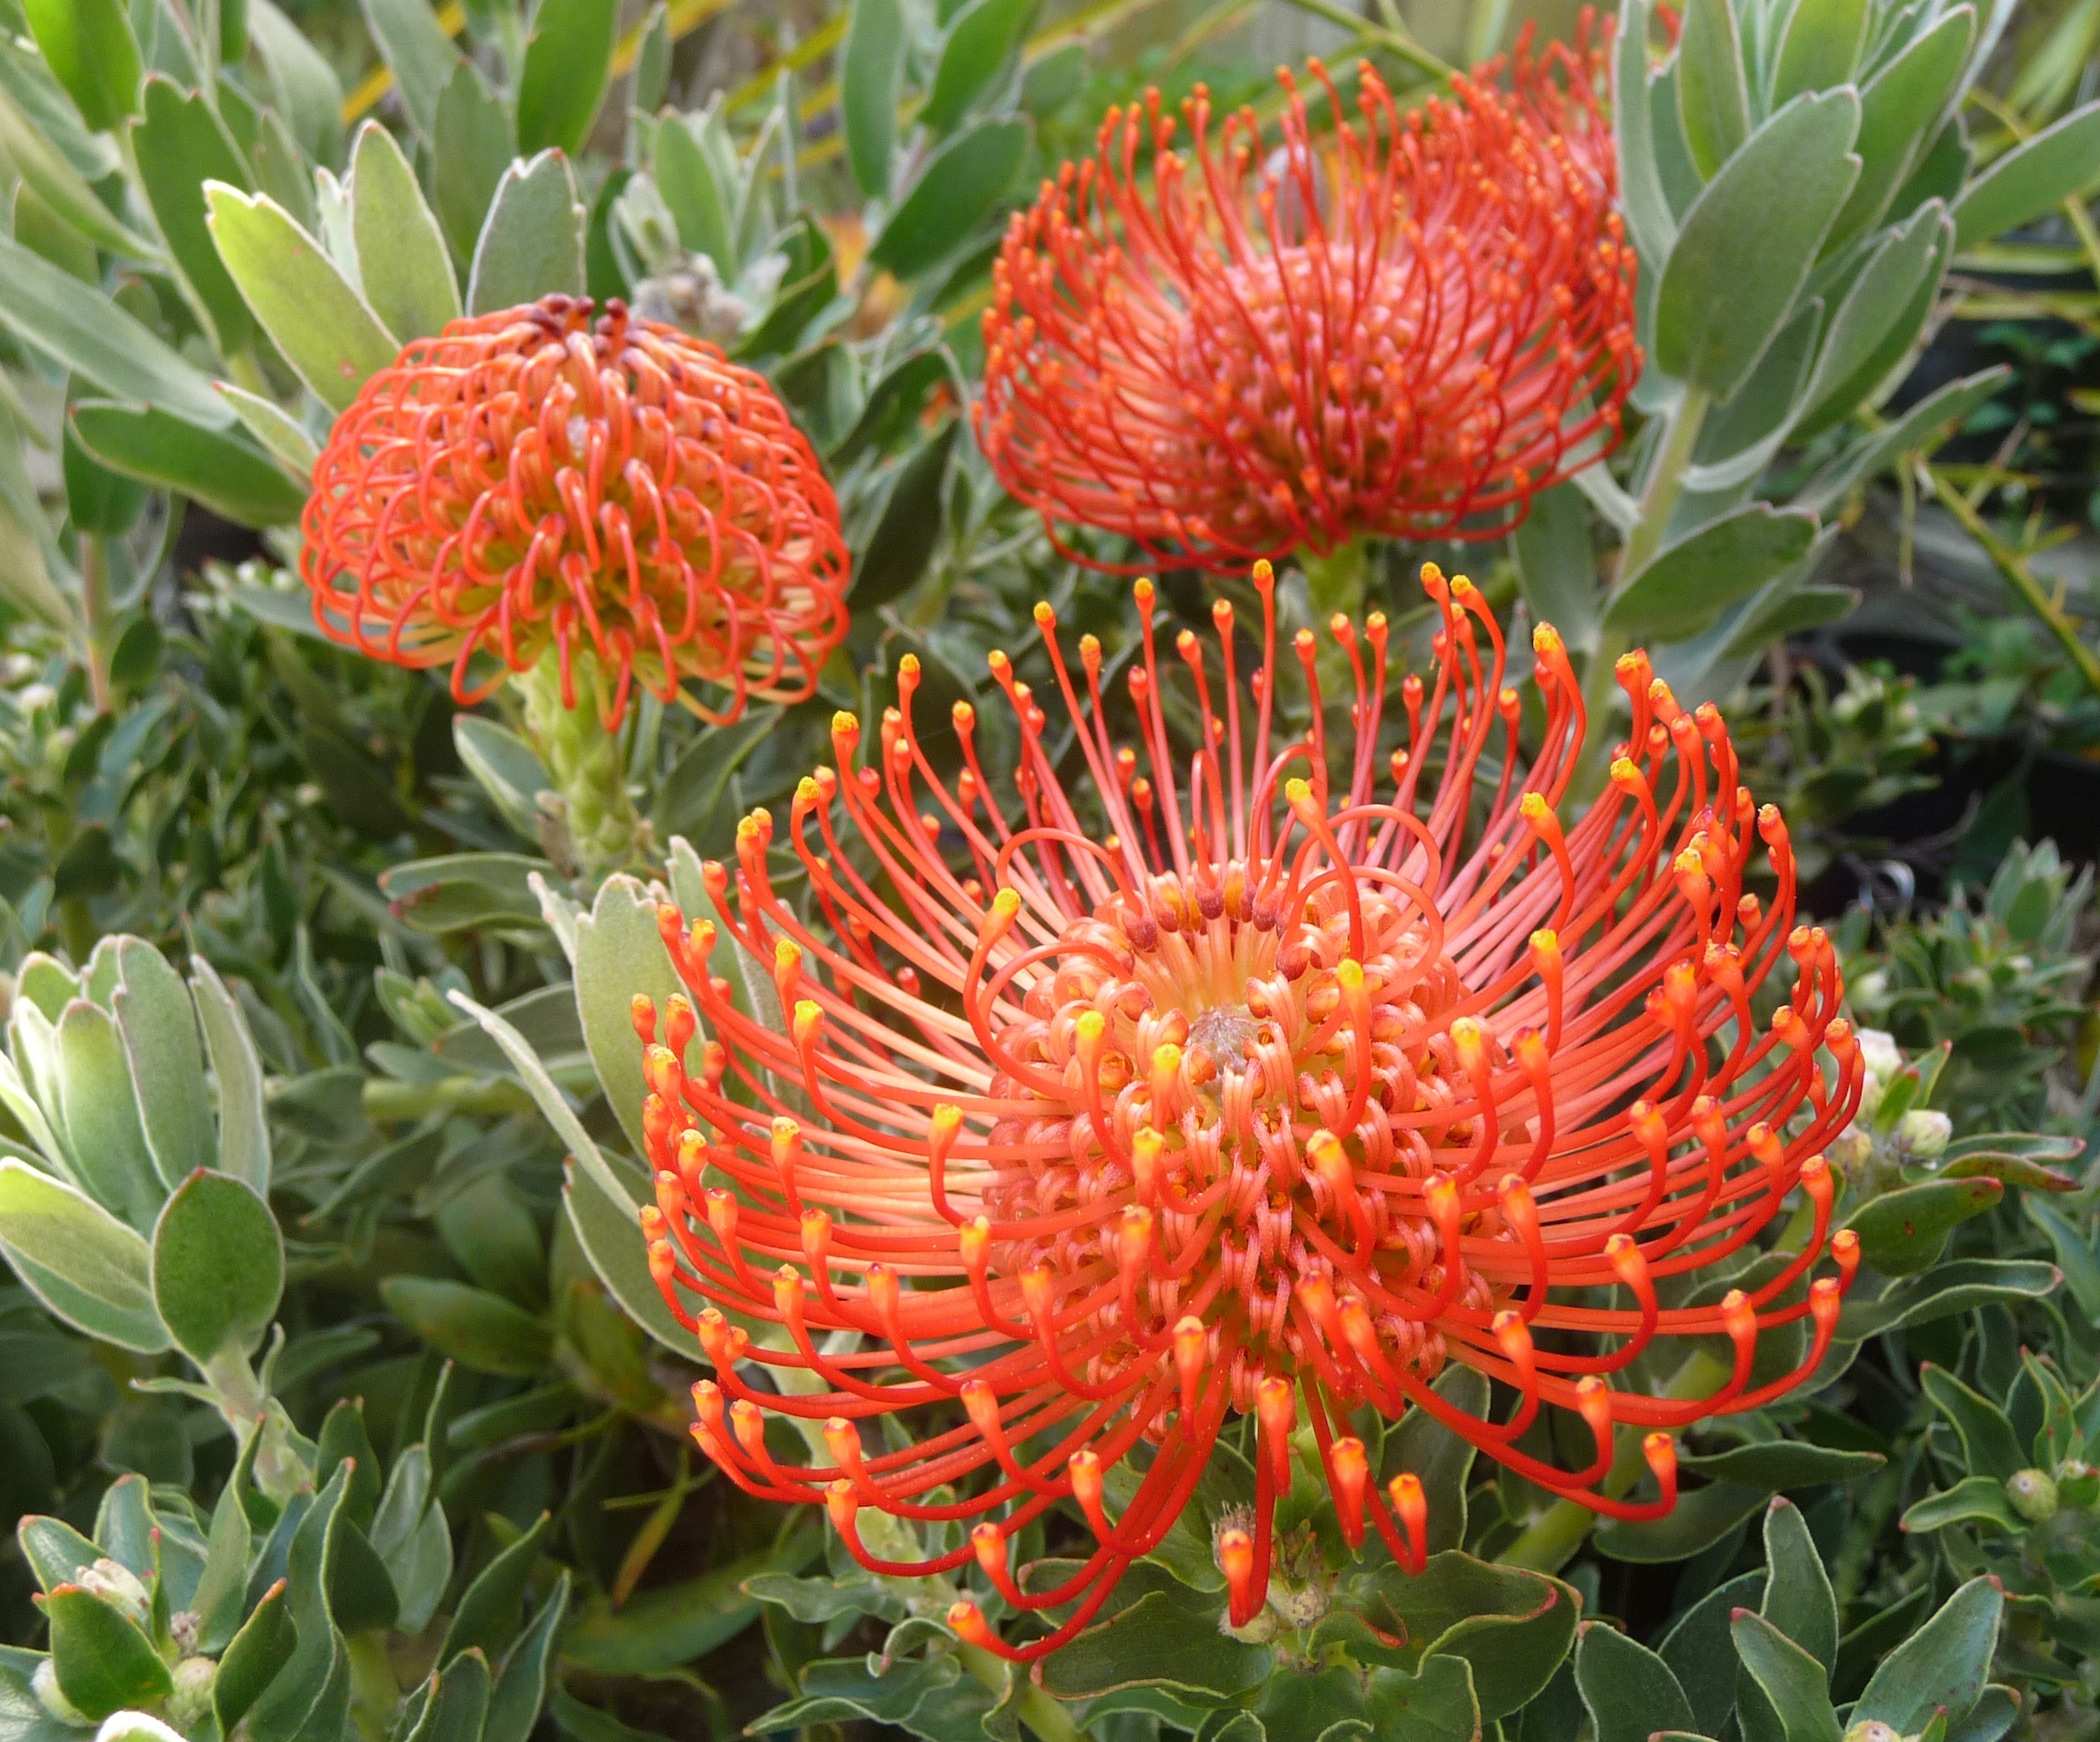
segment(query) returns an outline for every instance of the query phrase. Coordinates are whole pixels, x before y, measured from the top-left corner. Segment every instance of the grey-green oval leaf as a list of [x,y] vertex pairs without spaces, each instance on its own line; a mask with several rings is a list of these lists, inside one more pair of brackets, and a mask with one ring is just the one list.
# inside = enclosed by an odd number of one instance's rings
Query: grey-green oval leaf
[[152,1288],[159,1316],[178,1346],[202,1367],[222,1351],[252,1349],[274,1317],[284,1282],[284,1254],[280,1230],[270,1209],[248,1185],[226,1174],[200,1170],[189,1177],[170,1198],[156,1226],[152,1247]]
[[943,133],[958,123],[1011,61],[1038,6],[1039,0],[972,0],[952,21],[944,40],[931,92],[918,119],[935,130]]
[[528,155],[549,147],[574,155],[581,152],[604,99],[611,71],[618,11],[617,0],[541,0],[534,14],[517,95],[516,122],[520,150]]
[[153,1305],[147,1240],[80,1191],[13,1158],[0,1159],[0,1250],[30,1289],[55,1315],[92,1337],[143,1353],[166,1350],[169,1340]]
[[421,192],[411,167],[390,134],[373,122],[359,132],[353,155],[350,189],[351,219],[361,284],[367,303],[393,336],[402,341],[433,335],[461,313],[460,294],[441,228]]
[[1702,191],[1687,212],[1662,274],[1656,305],[1655,363],[1665,373],[1724,400],[1745,379],[1788,318],[1827,232],[1856,177],[1859,161],[1849,154],[1859,121],[1859,98],[1849,89],[1798,98],[1760,127]]
[[1699,176],[1710,181],[1749,135],[1749,101],[1742,51],[1731,0],[1690,0],[1684,9],[1678,57],[1678,99],[1685,139]]
[[76,103],[87,126],[98,131],[109,131],[137,111],[141,70],[140,52],[127,8],[118,0],[23,0],[32,36],[50,69]]
[[1031,130],[1026,119],[1010,118],[982,121],[952,136],[933,157],[884,227],[869,253],[872,261],[902,279],[914,277],[955,252],[992,213],[1015,179],[1028,146]]
[[1957,247],[1969,247],[2020,227],[2079,194],[2100,177],[2100,100],[2072,113],[2003,156],[1970,184],[1955,208]]
[[338,412],[348,407],[365,379],[394,360],[400,348],[369,306],[332,263],[319,243],[273,200],[215,182],[206,185],[212,233],[221,257],[251,310],[295,370],[320,399]]
[[583,294],[585,287],[585,209],[579,201],[572,171],[562,152],[549,150],[526,162],[512,164],[501,180],[475,252],[468,293],[468,312],[481,314],[523,304],[552,293]]
[[74,431],[83,448],[103,466],[198,501],[225,520],[254,529],[295,523],[304,504],[306,493],[261,450],[234,435],[206,430],[157,408],[142,408],[106,401],[79,401],[71,410]]
[[1605,626],[1635,637],[1667,641],[1683,639],[1708,625],[1727,605],[1750,594],[1807,553],[1818,525],[1814,516],[1759,503],[1702,528],[1662,550],[1614,595],[1604,613]]
[[853,0],[841,61],[840,108],[849,164],[859,189],[870,198],[888,194],[903,66],[907,43],[901,0]]

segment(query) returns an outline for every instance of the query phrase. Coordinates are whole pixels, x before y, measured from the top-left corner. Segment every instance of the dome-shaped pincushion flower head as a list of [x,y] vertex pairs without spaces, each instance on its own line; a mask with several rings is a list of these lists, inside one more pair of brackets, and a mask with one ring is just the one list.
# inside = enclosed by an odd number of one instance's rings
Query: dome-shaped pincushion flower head
[[1323,136],[1288,71],[1280,143],[1273,146],[1250,110],[1217,125],[1202,87],[1183,105],[1188,149],[1156,93],[1104,119],[1094,159],[1064,169],[1011,224],[996,268],[977,435],[1004,486],[1041,512],[1062,549],[1072,522],[1129,538],[1154,562],[1241,573],[1251,559],[1329,550],[1360,535],[1403,539],[1497,537],[1522,515],[1530,497],[1610,449],[1639,360],[1634,336],[1634,258],[1613,208],[1616,158],[1601,106],[1607,69],[1585,26],[1576,47],[1518,48],[1506,87],[1495,63],[1402,117],[1374,69],[1359,70],[1354,125],[1324,68],[1311,63],[1334,123]]
[[[1312,632],[1294,638],[1306,705],[1288,713],[1267,565],[1256,640],[1218,603],[1215,641],[1181,630],[1176,673],[1157,656],[1153,588],[1142,581],[1128,707],[1103,693],[1104,649],[1089,635],[1070,664],[1041,605],[1040,692],[992,655],[1020,740],[1011,778],[986,770],[968,704],[931,736],[909,660],[880,724],[835,720],[836,764],[804,779],[784,820],[756,812],[739,827],[735,864],[705,868],[713,915],[659,914],[688,997],[638,1002],[656,1202],[641,1214],[654,1277],[716,1369],[696,1390],[699,1444],[751,1493],[824,1504],[854,1553],[880,1573],[947,1572],[972,1562],[1018,1611],[1077,1605],[1041,1637],[1010,1644],[964,1603],[951,1622],[997,1651],[1037,1657],[1088,1625],[1125,1567],[1162,1541],[1233,1416],[1254,1417],[1258,1475],[1251,1518],[1217,1540],[1235,1624],[1260,1611],[1295,1431],[1307,1427],[1351,1543],[1371,1524],[1399,1562],[1419,1569],[1427,1543],[1422,1489],[1411,1475],[1380,1489],[1350,1413],[1423,1410],[1531,1482],[1614,1517],[1658,1516],[1675,1502],[1673,1428],[1775,1399],[1823,1359],[1859,1242],[1829,1228],[1835,1183],[1820,1151],[1850,1120],[1863,1076],[1829,937],[1794,921],[1795,864],[1781,815],[1752,803],[1719,712],[1683,709],[1638,653],[1618,663],[1632,726],[1594,802],[1569,797],[1586,725],[1581,690],[1559,636],[1536,632],[1540,745],[1526,760],[1500,632],[1477,588],[1424,574],[1440,619],[1431,684],[1409,675],[1389,708],[1387,623],[1331,624],[1355,683],[1347,735],[1327,735]],[[1023,1592],[1008,1565],[1008,1539],[1069,1498],[1095,1542],[1078,1574]],[[922,1522],[977,1520],[967,1545],[911,1563],[870,1554],[855,1520],[863,1507]],[[1678,1371],[1697,1339],[1724,1352],[1698,1396],[1652,1395],[1635,1374]],[[816,1464],[784,1462],[765,1438],[767,1410],[823,1424]],[[1644,1429],[1651,1498],[1606,1483],[1621,1423]],[[738,950],[770,968],[782,1018],[755,1019],[731,992]],[[1447,1362],[1477,1368],[1507,1402],[1476,1415],[1431,1384]],[[871,1418],[910,1411],[902,1437],[870,1431]],[[1111,1514],[1108,1469],[1135,1465]],[[1177,751],[1171,719],[1202,723]]]
[[474,684],[468,666],[478,651],[518,674],[556,657],[566,706],[577,706],[576,658],[588,652],[606,679],[600,709],[617,724],[635,683],[714,722],[737,718],[748,699],[803,700],[848,626],[843,596],[850,567],[834,497],[811,448],[766,380],[674,327],[633,317],[614,299],[594,322],[589,300],[552,295],[535,304],[453,322],[370,378],[336,424],[315,468],[300,564],[320,627],[334,639],[407,667],[450,666],[454,696],[471,702],[503,679]]

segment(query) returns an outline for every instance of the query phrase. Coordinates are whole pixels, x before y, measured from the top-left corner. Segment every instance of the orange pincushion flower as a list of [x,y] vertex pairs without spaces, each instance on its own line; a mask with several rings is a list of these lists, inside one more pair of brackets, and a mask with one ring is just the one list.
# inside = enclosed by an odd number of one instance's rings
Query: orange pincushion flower
[[[453,322],[370,378],[338,421],[316,465],[300,560],[319,626],[333,638],[407,667],[451,664],[454,696],[470,702],[468,665],[477,650],[497,656],[511,672],[529,671],[551,648],[560,662],[564,705],[575,706],[573,661],[590,651],[611,676],[610,719],[617,724],[634,682],[715,722],[737,718],[748,699],[804,700],[848,624],[843,599],[849,564],[834,497],[812,450],[763,376],[728,362],[717,347],[608,303],[594,324],[590,300],[553,295],[533,305]],[[689,678],[727,693],[712,707],[680,688]]]
[[[1071,521],[1130,538],[1154,561],[1235,573],[1251,559],[1330,549],[1356,536],[1493,538],[1521,518],[1530,495],[1577,470],[1617,441],[1620,405],[1636,374],[1632,253],[1613,208],[1616,158],[1600,105],[1607,70],[1585,27],[1575,49],[1518,50],[1508,91],[1492,65],[1402,118],[1376,71],[1361,69],[1354,127],[1323,67],[1310,65],[1333,106],[1334,134],[1319,140],[1288,71],[1281,147],[1272,152],[1251,110],[1228,116],[1215,136],[1204,89],[1183,105],[1194,161],[1173,147],[1177,127],[1158,99],[1107,114],[1094,160],[1065,169],[1011,225],[996,269],[978,437],[1006,489],[1057,525]],[[1142,191],[1140,153],[1150,144],[1153,187]]]
[[[1215,660],[1183,630],[1176,716],[1209,722],[1208,741],[1175,755],[1147,581],[1137,585],[1144,646],[1127,679],[1136,749],[1113,741],[1095,639],[1067,666],[1048,606],[1036,610],[1060,722],[999,653],[991,668],[1019,723],[1018,817],[979,763],[972,710],[955,708],[961,773],[943,776],[911,710],[919,673],[908,660],[864,767],[859,721],[835,720],[836,764],[803,781],[782,834],[762,811],[740,825],[736,866],[707,868],[717,918],[659,917],[689,997],[638,1005],[657,1202],[641,1216],[657,1284],[717,1369],[696,1391],[700,1445],[753,1494],[824,1503],[850,1548],[878,1573],[980,1568],[1016,1609],[1078,1604],[1064,1625],[1017,1649],[959,1604],[957,1630],[1009,1655],[1037,1656],[1070,1638],[1185,1507],[1228,1416],[1256,1418],[1258,1488],[1249,1528],[1218,1542],[1236,1624],[1260,1611],[1295,1428],[1309,1426],[1350,1541],[1371,1522],[1400,1562],[1419,1569],[1427,1543],[1423,1490],[1409,1475],[1380,1490],[1348,1413],[1421,1408],[1532,1482],[1614,1517],[1654,1517],[1675,1503],[1674,1427],[1772,1400],[1822,1360],[1859,1243],[1828,1230],[1835,1182],[1818,1150],[1848,1124],[1864,1073],[1828,936],[1794,924],[1795,866],[1780,814],[1753,805],[1719,712],[1683,709],[1638,653],[1619,662],[1632,728],[1601,797],[1579,809],[1567,799],[1586,719],[1561,638],[1536,633],[1543,743],[1524,767],[1500,630],[1475,587],[1424,572],[1441,621],[1433,686],[1408,676],[1387,712],[1387,624],[1331,625],[1356,679],[1349,737],[1324,736],[1312,633],[1296,637],[1310,736],[1284,734],[1271,577],[1262,564],[1259,663],[1222,602]],[[1017,1589],[1007,1539],[1069,1496],[1097,1543],[1079,1574],[1048,1591]],[[915,1564],[870,1555],[855,1524],[862,1506],[918,1521],[978,1519],[968,1545]],[[1733,1349],[1710,1396],[1656,1397],[1625,1379],[1631,1363],[1692,1337]],[[1738,1269],[1800,1191],[1812,1213],[1798,1248],[1754,1266],[1720,1299],[1688,1285]],[[724,929],[772,973],[784,1021],[755,1020],[732,1001]],[[1604,1489],[1618,1424],[1642,1427],[1657,1497],[1633,1502]],[[1515,1400],[1501,1419],[1473,1415],[1430,1386],[1447,1361],[1479,1369]],[[815,1466],[782,1463],[765,1441],[764,1410],[825,1423]],[[1568,1470],[1535,1455],[1527,1430],[1556,1410],[1595,1456]],[[859,1424],[903,1410],[929,1411],[900,1448]],[[809,886],[792,907],[773,881],[770,853],[789,851]],[[1134,1454],[1143,1470],[1112,1517],[1103,1473]],[[1751,999],[1790,964],[1792,988],[1761,1023]],[[1754,1371],[1762,1338],[1779,1326],[1802,1347]],[[746,1380],[749,1362],[800,1375],[776,1390]],[[1745,888],[1760,855],[1777,887],[1769,903]],[[783,1329],[757,1342],[724,1309]]]

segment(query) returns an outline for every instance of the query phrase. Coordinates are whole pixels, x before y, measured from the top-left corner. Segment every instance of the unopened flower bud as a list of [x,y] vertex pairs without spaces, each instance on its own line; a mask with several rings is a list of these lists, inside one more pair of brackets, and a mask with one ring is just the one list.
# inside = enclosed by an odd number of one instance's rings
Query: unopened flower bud
[[104,1557],[80,1572],[75,1582],[83,1589],[96,1596],[135,1622],[144,1625],[150,1613],[151,1600],[144,1584],[127,1568],[117,1561]]
[[2089,1507],[2100,1498],[2100,1469],[2081,1459],[2066,1459],[2059,1463],[2055,1476],[2061,1503],[2081,1508]]
[[1945,1113],[1931,1110],[1915,1109],[1904,1114],[1896,1128],[1895,1143],[1915,1158],[1928,1160],[1937,1158],[1945,1152],[1952,1134],[1952,1119]]
[[2060,1497],[2057,1482],[2046,1472],[2037,1468],[2027,1468],[2016,1473],[2005,1483],[2008,1497],[2015,1512],[2030,1523],[2039,1525],[2048,1522],[2059,1511]]
[[1864,1720],[1850,1726],[1845,1733],[1843,1742],[1906,1742],[1905,1738],[1892,1726],[1881,1720]]
[[55,1663],[49,1657],[37,1664],[32,1677],[32,1693],[45,1711],[60,1722],[84,1727],[92,1725],[92,1721],[71,1704],[58,1685]]
[[1891,1034],[1885,1031],[1863,1027],[1855,1030],[1855,1037],[1858,1043],[1866,1076],[1874,1086],[1877,1100],[1881,1086],[1903,1068],[1902,1054]]
[[178,1662],[172,1672],[173,1688],[168,1700],[167,1713],[170,1723],[178,1730],[186,1732],[202,1720],[211,1709],[211,1698],[218,1665],[212,1658],[191,1655]]

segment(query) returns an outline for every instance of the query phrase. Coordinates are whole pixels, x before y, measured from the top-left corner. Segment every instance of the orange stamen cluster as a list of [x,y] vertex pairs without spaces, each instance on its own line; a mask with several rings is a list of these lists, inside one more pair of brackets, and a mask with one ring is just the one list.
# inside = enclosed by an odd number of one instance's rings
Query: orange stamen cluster
[[[1828,936],[1793,923],[1796,872],[1783,819],[1752,804],[1719,712],[1683,709],[1638,653],[1619,662],[1632,725],[1599,799],[1569,801],[1585,727],[1581,690],[1557,634],[1535,635],[1541,745],[1525,767],[1500,630],[1477,588],[1424,571],[1439,619],[1432,686],[1408,676],[1388,711],[1388,625],[1332,625],[1355,683],[1347,738],[1329,740],[1310,632],[1295,638],[1309,701],[1304,735],[1283,733],[1273,581],[1261,564],[1258,644],[1219,603],[1215,652],[1184,630],[1172,710],[1145,581],[1125,712],[1104,695],[1105,652],[1088,636],[1069,665],[1047,605],[1036,611],[1061,722],[1002,653],[991,658],[1021,741],[1011,781],[987,776],[970,707],[957,705],[943,774],[912,710],[920,672],[908,659],[870,751],[851,715],[835,721],[836,764],[804,780],[782,830],[762,811],[740,825],[735,865],[706,868],[713,917],[661,909],[662,933],[690,995],[636,1007],[652,1092],[644,1113],[658,1201],[642,1215],[656,1281],[716,1368],[696,1390],[700,1445],[751,1493],[823,1504],[854,1554],[880,1573],[980,1570],[1014,1609],[1077,1604],[1062,1626],[1016,1648],[963,1603],[956,1629],[1012,1656],[1035,1657],[1069,1639],[1185,1507],[1228,1420],[1253,1417],[1257,1487],[1251,1518],[1217,1540],[1237,1623],[1258,1613],[1269,1585],[1273,1512],[1296,1451],[1323,1469],[1352,1542],[1371,1524],[1398,1562],[1419,1569],[1428,1543],[1424,1492],[1409,1474],[1382,1487],[1347,1417],[1420,1408],[1535,1484],[1616,1517],[1654,1517],[1675,1503],[1673,1428],[1771,1401],[1822,1360],[1859,1248],[1829,1227],[1834,1181],[1818,1150],[1848,1123],[1863,1074]],[[1012,1535],[1069,1497],[1096,1541],[1072,1578],[1024,1592],[1006,1568]],[[965,1545],[903,1564],[870,1554],[855,1524],[864,1506],[923,1522],[978,1520]],[[1653,1396],[1628,1370],[1675,1371],[1669,1342],[1698,1337],[1731,1351],[1725,1380],[1699,1397]],[[1688,1285],[1737,1268],[1803,1199],[1801,1238],[1717,1300]],[[1646,1429],[1652,1499],[1605,1488],[1620,1424]],[[784,1463],[766,1443],[766,1410],[825,1423],[815,1465]],[[1474,1416],[1431,1385],[1453,1360],[1495,1379],[1508,1407]],[[769,971],[781,1018],[755,1018],[731,987],[735,951]],[[1765,1334],[1806,1321],[1800,1362],[1774,1377],[1756,1367]],[[1534,1449],[1549,1411],[1594,1452],[1564,1469]],[[870,1418],[910,1411],[904,1442],[862,1435]],[[1791,987],[1764,1021],[1751,1001],[1768,979]],[[1138,1465],[1112,1512],[1105,1471]],[[1775,886],[1767,901],[1746,886],[1760,856]],[[774,881],[784,863],[807,882],[792,902]],[[1176,754],[1170,711],[1201,738]]]
[[[454,696],[472,702],[503,680],[469,675],[477,652],[523,673],[552,649],[559,661],[565,706],[577,705],[572,666],[580,649],[592,653],[610,679],[605,714],[616,725],[636,683],[717,723],[738,717],[748,699],[804,700],[847,626],[843,597],[849,565],[835,500],[814,453],[765,379],[673,327],[632,317],[616,299],[593,324],[590,301],[555,295],[530,306],[455,321],[367,380],[316,463],[300,565],[320,628],[335,639],[406,667],[451,666]],[[709,687],[706,700],[680,688],[689,678]]]
[[1194,159],[1175,148],[1176,122],[1152,91],[1143,106],[1109,111],[1092,160],[1065,168],[1009,227],[984,324],[987,356],[978,437],[1005,487],[1041,512],[1062,549],[1061,524],[1076,523],[1132,539],[1153,562],[1240,573],[1251,559],[1329,549],[1356,536],[1493,538],[1521,517],[1530,498],[1617,442],[1620,406],[1640,366],[1634,334],[1634,258],[1614,209],[1615,157],[1602,106],[1607,66],[1586,25],[1574,48],[1518,49],[1506,90],[1496,63],[1402,116],[1375,70],[1360,70],[1354,126],[1324,68],[1310,63],[1332,106],[1333,132],[1320,138],[1288,71],[1279,148],[1272,149],[1251,109],[1228,116],[1213,136],[1211,102],[1202,87],[1182,106]]

